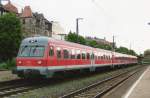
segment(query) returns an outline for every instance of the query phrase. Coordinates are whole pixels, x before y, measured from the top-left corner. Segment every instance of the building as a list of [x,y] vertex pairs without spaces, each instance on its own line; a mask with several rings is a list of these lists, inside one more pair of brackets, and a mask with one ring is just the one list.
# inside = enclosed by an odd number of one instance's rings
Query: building
[[22,24],[22,29],[24,33],[23,32],[24,37],[28,37],[37,35],[44,36],[55,37],[53,38],[64,40],[65,36],[64,31],[60,24],[59,23],[59,22],[54,21],[50,21],[45,18],[43,14],[35,12],[32,12],[32,10],[30,6],[26,6],[22,9],[21,13],[19,13],[17,7],[14,6],[10,1],[11,0],[8,0],[8,3],[7,4],[2,6],[1,4],[0,9],[1,14],[7,13],[10,12],[15,14],[19,17]]
[[11,4],[10,0],[7,1],[9,2],[5,5],[2,5],[0,1],[0,15],[4,14],[9,12],[14,13],[17,15],[18,15],[18,9],[12,4]]
[[20,16],[20,17],[22,24],[24,33],[25,31],[25,36],[30,36],[39,35],[48,36],[52,36],[52,23],[47,20],[44,16],[43,14],[40,14],[36,12],[37,13],[33,13],[30,7],[31,6],[25,6],[25,7],[22,11],[21,15]]
[[103,39],[95,37],[86,37],[86,39],[91,40],[95,40],[97,43],[101,45],[101,44],[104,45],[108,45],[112,46],[113,44],[113,42],[110,42],[106,40],[106,38]]
[[8,0],[8,3],[2,7],[7,11],[10,12],[17,14],[18,14],[18,11],[17,7],[14,6],[10,1],[11,0]]

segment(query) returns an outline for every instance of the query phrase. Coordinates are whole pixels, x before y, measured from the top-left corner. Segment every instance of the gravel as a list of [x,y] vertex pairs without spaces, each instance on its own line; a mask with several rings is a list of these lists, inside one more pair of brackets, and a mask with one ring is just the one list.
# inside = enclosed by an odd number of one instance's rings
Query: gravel
[[0,71],[0,82],[4,81],[15,80],[13,79],[18,79],[17,75],[12,74],[11,71]]

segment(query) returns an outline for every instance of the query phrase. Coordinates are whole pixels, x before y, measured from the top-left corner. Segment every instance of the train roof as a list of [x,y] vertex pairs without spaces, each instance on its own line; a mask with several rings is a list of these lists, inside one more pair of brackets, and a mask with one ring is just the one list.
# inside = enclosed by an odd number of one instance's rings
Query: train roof
[[40,44],[45,45],[47,44],[49,39],[48,38],[48,37],[41,36],[39,37],[30,37],[26,38],[22,41],[21,45],[25,45],[29,44],[33,45],[31,44],[35,44],[42,45]]

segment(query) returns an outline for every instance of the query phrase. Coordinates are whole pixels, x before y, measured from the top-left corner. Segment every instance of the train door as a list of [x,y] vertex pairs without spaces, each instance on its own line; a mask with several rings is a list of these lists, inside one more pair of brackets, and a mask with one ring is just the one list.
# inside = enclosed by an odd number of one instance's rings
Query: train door
[[53,45],[50,45],[49,47],[49,51],[48,64],[50,66],[55,66],[56,65],[55,54],[55,50]]
[[95,71],[95,65],[94,67],[95,63],[95,58],[93,50],[91,53],[91,64],[90,71]]
[[115,52],[112,51],[111,53],[112,57],[111,59],[112,67],[113,69],[115,65]]

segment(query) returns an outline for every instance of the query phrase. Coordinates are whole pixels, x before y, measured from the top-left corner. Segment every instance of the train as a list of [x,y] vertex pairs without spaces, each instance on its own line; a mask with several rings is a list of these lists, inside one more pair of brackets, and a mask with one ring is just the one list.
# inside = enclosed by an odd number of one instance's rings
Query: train
[[53,77],[54,73],[59,72],[68,71],[89,69],[89,71],[95,71],[97,67],[98,68],[108,66],[112,67],[117,66],[122,66],[130,64],[137,64],[137,57],[135,56],[124,54],[97,48],[95,48],[88,46],[66,41],[54,39],[49,37],[41,36],[37,36],[39,37],[29,37],[24,39],[21,43],[18,54],[16,58],[16,69],[14,73],[18,75],[20,77],[24,77],[28,76],[37,75],[43,76],[49,78],[49,77]]

